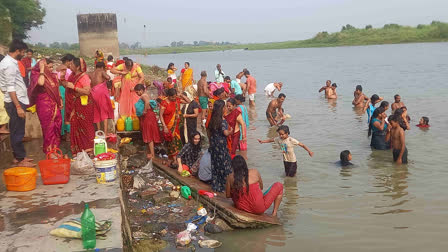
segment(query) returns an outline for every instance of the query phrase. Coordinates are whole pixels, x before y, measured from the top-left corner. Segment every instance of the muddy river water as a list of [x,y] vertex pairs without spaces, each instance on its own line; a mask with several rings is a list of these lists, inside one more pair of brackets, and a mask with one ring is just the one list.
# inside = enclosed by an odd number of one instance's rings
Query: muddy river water
[[[219,251],[297,251],[299,247],[303,251],[389,251],[399,249],[410,251],[443,251],[448,245],[446,234],[448,219],[448,196],[444,194],[448,189],[448,176],[446,156],[448,149],[447,133],[448,119],[446,113],[448,94],[448,43],[414,44],[260,51],[232,51],[168,55],[132,56],[137,62],[166,66],[173,61],[179,69],[185,61],[190,61],[197,81],[201,70],[207,70],[211,80],[217,63],[221,64],[224,72],[233,78],[242,67],[247,67],[258,81],[256,107],[251,113],[251,126],[248,135],[248,162],[250,167],[259,169],[267,186],[276,181],[284,182],[285,187],[284,197],[279,214],[282,226],[259,230],[243,230],[222,234],[214,237],[224,242]],[[369,96],[376,93],[392,103],[394,94],[400,94],[412,118],[410,131],[405,131],[410,163],[399,167],[392,164],[392,154],[388,151],[371,151],[367,134],[366,114],[360,114],[352,108],[353,91],[357,84],[363,85],[365,93]],[[292,136],[305,143],[316,155],[311,159],[301,147],[296,151],[299,167],[297,178],[285,178],[280,151],[277,147],[269,144],[259,145],[256,139],[275,135],[265,118],[265,111],[268,101],[263,94],[264,85],[281,80],[284,84],[283,92],[287,95],[284,105],[286,112],[293,117],[285,123],[290,127]],[[336,102],[329,102],[317,92],[328,78],[337,83],[339,98]],[[341,151],[347,149],[352,152],[354,167],[350,169],[342,169],[335,164]],[[415,127],[421,116],[429,116],[431,128],[425,131]]]

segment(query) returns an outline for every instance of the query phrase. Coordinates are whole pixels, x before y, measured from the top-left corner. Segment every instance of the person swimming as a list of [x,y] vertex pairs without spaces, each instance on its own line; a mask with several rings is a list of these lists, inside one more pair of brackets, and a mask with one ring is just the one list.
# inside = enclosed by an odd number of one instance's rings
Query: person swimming
[[429,118],[425,116],[421,117],[421,118],[418,125],[416,125],[417,127],[422,128],[428,128],[430,127],[429,122]]
[[352,160],[352,156],[349,150],[345,150],[340,153],[340,165],[343,167],[350,166],[354,165],[350,162]]

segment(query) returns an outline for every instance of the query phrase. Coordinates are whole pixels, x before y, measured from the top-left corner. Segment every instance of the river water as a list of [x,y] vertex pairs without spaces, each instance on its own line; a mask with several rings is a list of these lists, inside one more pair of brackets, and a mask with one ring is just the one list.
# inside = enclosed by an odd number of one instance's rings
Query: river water
[[[276,181],[284,183],[285,189],[279,215],[282,226],[257,230],[242,230],[221,234],[214,237],[224,243],[218,251],[341,251],[389,251],[400,249],[411,251],[444,251],[448,245],[446,234],[448,222],[448,175],[446,153],[448,149],[447,132],[448,119],[446,112],[448,101],[448,43],[426,43],[422,44],[412,44],[257,51],[231,51],[165,55],[131,56],[138,62],[166,67],[172,61],[180,69],[185,61],[190,61],[197,81],[201,70],[207,70],[211,81],[217,63],[221,64],[224,72],[233,78],[242,68],[247,67],[257,80],[256,109],[251,111],[251,124],[248,136],[248,163],[250,168],[257,168],[261,173],[266,187]],[[388,151],[371,151],[367,134],[366,115],[357,113],[352,107],[353,91],[356,84],[362,84],[367,95],[376,93],[392,103],[394,94],[400,94],[412,119],[410,131],[406,131],[406,142],[409,153],[409,164],[398,167],[392,164],[392,154]],[[264,85],[275,81],[283,81],[286,98],[284,105],[285,111],[293,117],[284,123],[290,127],[291,135],[306,144],[316,154],[311,158],[300,146],[296,152],[299,167],[297,178],[285,178],[280,150],[275,146],[269,144],[259,145],[256,139],[275,135],[265,117],[265,111],[268,101],[263,94]],[[328,78],[337,83],[339,97],[337,102],[328,102],[318,91]],[[335,164],[341,151],[349,148],[353,156],[354,168],[342,169]],[[425,131],[414,126],[421,116],[429,116],[431,128]]]

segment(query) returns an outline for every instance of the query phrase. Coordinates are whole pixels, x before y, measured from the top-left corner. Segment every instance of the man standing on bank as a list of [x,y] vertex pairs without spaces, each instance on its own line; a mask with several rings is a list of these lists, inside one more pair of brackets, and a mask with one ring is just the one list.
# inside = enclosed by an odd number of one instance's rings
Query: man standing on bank
[[18,66],[18,61],[23,58],[28,47],[25,43],[19,40],[14,40],[10,45],[8,54],[0,63],[0,87],[4,95],[5,108],[10,118],[9,124],[10,128],[10,138],[11,146],[13,150],[14,160],[13,162],[19,166],[26,167],[34,167],[36,164],[31,163],[32,159],[26,158],[26,152],[22,141],[25,134],[25,110],[27,105],[29,105],[29,100],[26,87]]

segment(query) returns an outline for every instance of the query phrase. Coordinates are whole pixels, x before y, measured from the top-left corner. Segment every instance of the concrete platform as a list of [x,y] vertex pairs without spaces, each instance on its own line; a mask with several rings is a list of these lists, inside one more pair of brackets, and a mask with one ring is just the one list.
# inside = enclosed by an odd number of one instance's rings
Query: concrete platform
[[80,217],[84,208],[83,202],[88,203],[97,220],[104,220],[109,219],[113,221],[112,228],[107,234],[106,240],[97,240],[97,247],[104,251],[122,251],[123,245],[121,227],[122,219],[120,201],[120,191],[118,179],[113,183],[105,185],[96,183],[95,176],[87,176],[71,175],[70,180],[67,184],[53,185],[43,185],[39,174],[37,181],[37,186],[35,190],[27,192],[20,192],[0,191],[0,251],[16,252],[27,251],[83,251],[82,240],[74,239],[58,238],[50,235],[48,232],[71,218]]

